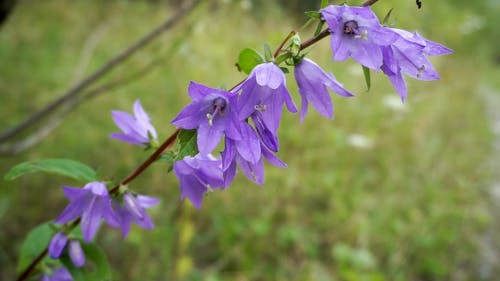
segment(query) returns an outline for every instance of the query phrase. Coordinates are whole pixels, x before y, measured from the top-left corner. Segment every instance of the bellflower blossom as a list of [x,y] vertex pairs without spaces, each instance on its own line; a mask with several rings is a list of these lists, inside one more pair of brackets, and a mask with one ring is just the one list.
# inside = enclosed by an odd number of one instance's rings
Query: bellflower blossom
[[375,14],[372,12],[370,7],[350,7],[346,5],[341,6],[331,5],[320,10],[321,15],[328,25],[331,36],[331,47],[333,54],[333,59],[337,61],[343,61],[350,57],[367,67],[376,70],[380,69],[383,62],[381,46],[386,46],[391,44],[397,39],[397,35],[391,30],[380,25],[379,21]]
[[240,152],[245,151],[244,147],[248,144],[243,141],[236,141],[226,138],[224,151],[222,153],[222,167],[224,174],[225,186],[229,185],[235,177],[237,165],[238,165],[247,178],[260,185],[263,185],[264,181],[264,171],[263,158],[264,158],[273,165],[281,167],[286,167],[286,164],[279,159],[269,148],[259,141],[255,144],[251,145],[258,145],[260,153],[249,158],[248,155],[243,154]]
[[391,46],[387,46],[383,48],[384,62],[382,70],[389,78],[394,87],[401,97],[403,101],[406,99],[407,89],[402,73],[404,73],[416,79],[423,80],[435,80],[440,79],[439,75],[425,56],[425,55],[434,56],[449,54],[452,50],[442,45],[424,38],[417,33],[411,33],[407,31],[399,29],[391,29],[400,36]]
[[55,269],[50,275],[44,274],[41,280],[42,281],[73,281],[73,278],[69,272],[65,267],[61,267],[57,269]]
[[55,259],[59,258],[62,254],[64,249],[67,248],[68,253],[71,260],[73,264],[77,267],[82,267],[85,262],[85,256],[79,241],[75,239],[68,239],[66,235],[60,232],[58,232],[52,239],[49,245],[48,250],[49,254],[51,258]]
[[322,115],[329,118],[333,118],[333,107],[332,100],[328,91],[327,87],[331,89],[340,96],[349,97],[353,96],[353,94],[346,90],[335,78],[332,73],[326,74],[316,63],[311,60],[304,58],[300,63],[295,66],[295,70],[294,72],[298,87],[302,100],[300,119],[302,121],[307,113],[309,101],[317,111]]
[[120,111],[112,111],[112,117],[117,126],[121,129],[123,133],[112,133],[110,137],[129,143],[140,146],[145,146],[152,142],[156,142],[157,136],[156,130],[150,122],[150,118],[149,117],[142,107],[140,101],[136,100],[133,107],[134,115],[133,116],[126,112]]
[[143,228],[148,229],[153,229],[154,225],[150,217],[144,208],[150,208],[154,206],[159,202],[158,198],[141,195],[135,195],[128,191],[124,191],[122,198],[122,205],[116,200],[111,200],[111,206],[112,210],[110,218],[107,222],[110,225],[114,227],[121,227],[122,235],[125,238],[130,230],[130,224],[133,222]]
[[[286,104],[288,110],[293,113],[298,111],[286,87],[286,79],[282,70],[275,63],[269,62],[257,65],[252,71],[246,80],[238,87],[233,91],[238,92],[241,90],[241,94],[238,100],[238,114],[240,120],[244,120],[250,117],[257,123],[262,124],[270,135],[269,137],[275,139],[281,118],[283,104]],[[253,114],[258,111],[262,114]],[[256,121],[255,118],[261,118]]]
[[221,160],[216,158],[211,155],[205,155],[197,154],[195,157],[187,156],[182,160],[175,162],[173,169],[180,182],[181,199],[187,197],[196,208],[200,209],[203,201],[203,195],[214,189],[225,187],[224,183]]
[[108,192],[104,183],[100,182],[92,182],[87,184],[82,188],[63,186],[64,195],[72,201],[69,204],[55,221],[55,223],[60,224],[67,223],[81,216],[81,226],[84,239],[87,243],[92,240],[100,227],[101,219],[103,218],[108,221],[110,216],[110,198]]
[[224,133],[234,139],[239,139],[240,135],[237,126],[238,118],[237,120],[236,106],[237,94],[207,87],[203,85],[191,82],[188,89],[188,93],[193,101],[182,110],[170,123],[184,129],[197,129],[197,143],[199,151],[202,155],[206,155],[212,152],[218,144]]

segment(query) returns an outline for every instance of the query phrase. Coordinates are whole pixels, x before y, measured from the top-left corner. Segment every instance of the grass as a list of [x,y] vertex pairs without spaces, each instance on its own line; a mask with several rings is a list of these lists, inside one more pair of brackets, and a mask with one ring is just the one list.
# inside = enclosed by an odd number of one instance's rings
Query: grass
[[[350,62],[332,64],[326,40],[311,50],[311,58],[334,73],[357,96],[348,100],[334,96],[335,121],[325,120],[313,111],[300,126],[297,115],[285,114],[280,133],[281,147],[280,157],[289,165],[287,169],[266,166],[266,187],[259,188],[240,176],[228,191],[211,193],[205,200],[202,211],[198,212],[188,204],[179,205],[177,181],[161,164],[155,165],[131,186],[141,192],[163,198],[161,205],[152,211],[157,228],[150,232],[135,228],[124,242],[117,230],[103,229],[98,240],[109,256],[117,280],[477,280],[478,241],[489,221],[482,195],[492,175],[487,167],[491,138],[482,98],[475,93],[482,76],[491,70],[486,56],[470,55],[470,48],[457,34],[457,27],[467,12],[459,10],[453,17],[444,17],[453,6],[451,1],[423,4],[436,9],[425,9],[414,15],[414,3],[396,3],[397,25],[409,29],[421,29],[431,39],[445,43],[455,50],[456,54],[432,60],[442,77],[442,81],[424,82],[409,80],[409,99],[403,107],[389,107],[397,95],[382,75],[372,73],[372,89],[367,93],[360,67]],[[106,178],[119,179],[146,157],[145,152],[107,138],[107,134],[116,131],[109,110],[130,110],[135,99],[139,98],[152,117],[160,135],[165,137],[174,130],[168,123],[188,100],[185,87],[192,80],[209,85],[230,87],[245,76],[236,72],[234,65],[239,50],[248,47],[259,49],[264,41],[275,47],[290,30],[300,25],[286,18],[284,12],[269,4],[256,21],[250,12],[234,4],[221,4],[220,10],[210,11],[207,4],[195,11],[184,23],[113,72],[105,81],[128,75],[155,59],[163,63],[141,80],[88,101],[67,117],[63,124],[41,144],[26,153],[1,160],[0,173],[4,173],[14,164],[31,159],[55,157],[76,159],[97,168]],[[90,73],[119,51],[164,19],[167,9],[141,2],[109,1],[75,1],[71,3],[53,0],[40,2],[21,2],[0,33],[1,127],[6,129],[66,89],[76,77],[75,69],[80,64],[82,73]],[[62,184],[80,184],[49,175],[36,175],[2,183],[0,211],[0,279],[13,279],[20,242],[31,228],[58,215],[67,202],[59,190]],[[352,135],[360,135],[368,140],[367,147],[352,144]],[[374,8],[382,16],[393,3],[382,1]],[[94,39],[98,42],[86,62],[86,46]],[[288,75],[290,89],[299,101],[292,77]],[[102,37],[92,39],[96,32],[103,32]],[[435,25],[443,28],[442,36]]]

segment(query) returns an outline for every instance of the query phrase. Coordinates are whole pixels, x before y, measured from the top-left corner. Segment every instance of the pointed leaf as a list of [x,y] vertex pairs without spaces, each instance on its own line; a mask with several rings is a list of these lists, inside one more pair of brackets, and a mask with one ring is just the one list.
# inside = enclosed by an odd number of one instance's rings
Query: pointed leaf
[[306,10],[305,15],[308,17],[312,19],[319,19],[321,18],[321,14],[317,11],[307,11]]
[[269,62],[273,61],[274,57],[270,47],[268,44],[264,44],[265,57],[265,61],[268,62]]
[[178,138],[180,147],[178,153],[176,157],[176,160],[180,160],[184,158],[186,156],[193,156],[197,154],[198,153],[197,142],[197,131],[195,130],[181,130],[179,133]]
[[88,182],[97,180],[97,174],[92,168],[82,163],[68,159],[41,159],[21,163],[13,167],[5,174],[4,178],[7,180],[12,180],[27,173],[42,172],[63,175],[80,181]]
[[20,249],[19,259],[17,269],[20,272],[28,267],[32,261],[40,255],[45,249],[48,245],[54,233],[54,232],[50,226],[51,222],[47,222],[39,225],[30,231],[23,243]]
[[321,8],[323,8],[327,7],[329,3],[328,2],[330,1],[326,0],[322,0],[321,3]]
[[264,60],[262,56],[256,51],[254,49],[246,48],[241,51],[238,57],[238,59],[237,66],[239,71],[243,71],[244,73],[249,74],[255,66],[264,62]]
[[364,66],[362,66],[363,70],[363,72],[365,80],[367,86],[367,90],[369,91],[371,86],[371,82],[370,69]]
[[393,10],[393,8],[391,8],[388,12],[384,18],[382,22],[382,25],[386,26],[388,21],[389,21],[391,14]]

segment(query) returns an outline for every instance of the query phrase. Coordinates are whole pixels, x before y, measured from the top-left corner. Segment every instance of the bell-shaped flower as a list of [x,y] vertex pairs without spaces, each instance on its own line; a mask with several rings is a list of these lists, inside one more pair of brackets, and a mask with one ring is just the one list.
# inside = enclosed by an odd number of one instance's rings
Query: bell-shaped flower
[[238,100],[238,113],[240,121],[256,115],[253,115],[256,110],[262,113],[261,117],[266,127],[273,135],[277,136],[277,130],[279,126],[281,118],[283,104],[286,104],[288,110],[294,113],[298,111],[286,87],[286,79],[282,70],[275,63],[267,62],[256,66],[245,81],[233,91],[238,93],[241,89],[241,94]]
[[205,155],[197,154],[195,157],[187,156],[182,160],[175,162],[173,169],[180,183],[181,199],[187,197],[196,208],[200,209],[202,205],[204,195],[213,189],[224,188],[224,183],[221,160],[216,158],[211,155]]
[[110,198],[108,192],[104,183],[100,182],[93,182],[86,184],[83,188],[79,188],[64,186],[63,189],[65,196],[71,200],[71,201],[55,221],[55,223],[61,224],[69,222],[76,219],[81,216],[81,226],[84,239],[87,243],[92,240],[100,227],[101,219],[107,219],[110,215]]
[[130,230],[130,224],[133,222],[143,228],[148,229],[153,229],[154,225],[149,215],[145,209],[150,208],[158,204],[160,200],[156,198],[132,193],[126,190],[121,197],[121,202],[116,198],[111,201],[111,218],[106,222],[111,226],[120,228],[122,232],[122,236],[125,238]]
[[263,185],[264,181],[264,171],[263,158],[267,159],[273,165],[282,167],[286,167],[286,164],[281,161],[262,141],[257,135],[253,129],[249,124],[245,123],[242,126],[242,133],[246,134],[248,137],[241,140],[234,140],[226,138],[225,143],[225,147],[222,153],[222,168],[224,175],[224,185],[227,186],[231,183],[235,176],[237,167],[238,165],[247,178],[260,185]]
[[350,57],[367,67],[376,70],[380,69],[383,62],[381,47],[389,45],[395,41],[398,36],[394,32],[380,25],[379,21],[376,15],[372,12],[370,7],[350,7],[346,5],[340,6],[334,5],[330,5],[319,11],[328,25],[331,36],[331,47],[333,54],[333,59],[337,61],[343,61]]
[[300,63],[295,66],[294,74],[298,85],[298,89],[302,99],[300,119],[302,121],[307,113],[308,109],[308,103],[310,102],[317,112],[326,117],[333,118],[333,105],[332,100],[327,88],[329,88],[338,95],[346,97],[350,97],[354,95],[346,90],[335,78],[331,73],[329,74],[325,73],[316,63],[304,57]]
[[234,139],[239,139],[240,135],[237,129],[238,117],[236,110],[236,106],[237,94],[207,87],[203,85],[191,82],[188,89],[189,96],[192,98],[192,102],[183,109],[170,123],[184,129],[198,129],[197,134],[197,144],[200,154],[207,155],[213,151],[220,141],[221,137],[225,134]]
[[429,81],[440,79],[439,75],[425,55],[434,56],[449,54],[452,50],[438,43],[425,39],[418,34],[399,29],[391,29],[399,35],[398,39],[392,44],[383,48],[383,54],[384,62],[382,68],[383,72],[388,76],[391,82],[401,97],[403,101],[406,99],[407,91],[406,84],[402,75],[403,73],[416,79]]
[[112,116],[116,125],[121,129],[122,133],[112,133],[110,137],[132,144],[142,146],[146,146],[157,142],[157,134],[155,129],[151,123],[148,114],[144,111],[139,100],[136,100],[133,107],[134,115],[121,111],[112,111]]
[[58,232],[52,239],[49,245],[48,250],[49,256],[54,259],[59,258],[62,254],[64,249],[67,249],[68,254],[73,264],[77,267],[82,267],[85,263],[85,256],[79,241],[75,239],[69,239],[64,233]]
[[56,269],[51,272],[47,274],[44,274],[41,280],[42,281],[73,281],[73,278],[68,270],[64,267],[59,267],[61,268]]

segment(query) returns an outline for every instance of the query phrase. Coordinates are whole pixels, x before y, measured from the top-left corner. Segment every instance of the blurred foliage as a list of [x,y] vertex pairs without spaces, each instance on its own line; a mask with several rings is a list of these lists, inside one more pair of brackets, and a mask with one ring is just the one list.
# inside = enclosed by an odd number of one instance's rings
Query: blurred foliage
[[[383,1],[373,7],[381,18],[393,7],[391,22],[401,28],[418,31],[430,39],[446,44],[456,50],[452,56],[432,58],[443,80],[430,83],[408,79],[409,98],[403,107],[386,78],[372,72],[372,89],[367,93],[361,67],[351,62],[333,64],[327,39],[311,49],[311,57],[358,95],[345,100],[335,96],[335,121],[324,119],[313,112],[298,126],[298,116],[285,114],[280,134],[282,145],[280,156],[290,166],[286,169],[267,166],[265,188],[259,188],[240,176],[228,190],[208,194],[201,211],[180,203],[176,179],[162,163],[155,165],[130,186],[140,192],[162,198],[162,204],[151,211],[157,228],[150,232],[135,227],[124,242],[119,232],[108,228],[101,231],[99,239],[110,259],[117,280],[478,280],[479,253],[478,243],[489,222],[483,198],[491,178],[488,162],[491,135],[482,97],[477,90],[483,82],[498,86],[498,67],[494,60],[498,53],[498,4],[494,1],[423,1],[423,9],[417,10],[414,1]],[[0,174],[19,162],[41,158],[71,158],[90,165],[107,179],[119,180],[148,156],[138,148],[107,138],[108,134],[117,130],[112,122],[110,110],[129,110],[137,97],[151,116],[160,136],[167,137],[174,129],[168,123],[188,100],[186,88],[190,79],[214,87],[230,87],[245,77],[234,65],[241,49],[248,47],[261,51],[263,42],[275,47],[289,31],[303,25],[296,10],[315,1],[220,1],[205,2],[179,26],[103,79],[102,83],[132,74],[155,60],[160,65],[142,79],[83,103],[55,132],[34,149],[15,157],[1,159]],[[20,1],[0,32],[0,128],[8,128],[67,89],[73,82],[94,71],[106,61],[159,23],[174,9],[160,1],[27,1]],[[26,234],[39,223],[56,217],[67,203],[60,186],[79,184],[57,176],[35,174],[10,182],[3,182],[0,194],[0,280],[10,280],[15,273],[19,249]],[[290,88],[297,102],[298,97],[292,76],[288,75]],[[302,38],[307,39],[312,30],[301,31]],[[356,5],[362,1],[347,1]]]

